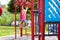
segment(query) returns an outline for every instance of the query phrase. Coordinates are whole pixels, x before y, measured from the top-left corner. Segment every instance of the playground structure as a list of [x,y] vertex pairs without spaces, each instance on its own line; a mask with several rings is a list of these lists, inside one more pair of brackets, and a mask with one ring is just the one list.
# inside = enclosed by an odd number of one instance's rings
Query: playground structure
[[[38,17],[39,17],[38,22],[39,22],[39,34],[37,36],[38,36],[38,40],[45,40],[45,25],[46,23],[50,23],[51,24],[52,23],[52,24],[58,24],[58,34],[57,35],[58,35],[58,40],[60,40],[60,14],[59,14],[60,9],[59,9],[59,5],[58,5],[60,1],[59,0],[56,1],[56,0],[55,0],[55,2],[54,2],[54,0],[50,0],[49,2],[48,0],[38,0],[38,13],[39,13],[39,16]],[[30,3],[31,3],[31,22],[32,22],[32,25],[31,25],[32,31],[31,32],[32,32],[32,39],[31,40],[34,40],[34,37],[35,35],[34,35],[34,28],[36,27],[34,25],[36,24],[34,22],[35,19],[34,19],[34,15],[36,11],[34,10],[34,0],[30,0]],[[25,6],[26,5],[26,1],[23,0],[17,0],[18,1],[18,6],[20,4],[20,10],[21,10],[20,12],[20,17],[21,17],[21,11],[23,10],[21,9],[23,5]],[[18,38],[16,37],[16,7],[17,5],[15,5],[15,39]],[[56,5],[53,7],[53,6],[51,6],[51,3],[54,3],[57,2],[58,8],[56,7]],[[55,17],[55,15],[51,17],[51,13],[53,14],[54,12],[57,16]],[[20,30],[21,33],[20,33],[22,38],[22,28]],[[53,10],[52,8],[57,8]],[[49,12],[48,9],[49,9]],[[51,1],[53,1],[51,2]],[[52,9],[50,10],[50,9]],[[56,12],[58,12],[56,13]],[[58,1],[59,1],[59,2]],[[49,4],[50,4],[50,5]],[[53,4],[54,5],[54,4]],[[51,6],[51,7],[50,6]],[[51,8],[52,7],[52,8]],[[56,10],[57,10],[57,11]],[[57,14],[58,13],[58,14]],[[53,20],[53,21],[52,20]]]
[[[32,11],[31,11],[32,12],[32,17],[31,16],[33,23],[32,23],[33,25],[32,25],[32,40],[34,40],[34,37],[35,35],[34,35],[34,30],[33,30],[35,27],[34,25],[35,23],[34,23],[33,17],[34,18],[34,15],[33,14],[35,14],[36,11],[38,14],[41,14],[41,15],[39,15],[39,18],[41,18],[41,19],[38,19],[40,24],[41,24],[39,25],[40,29],[39,32],[41,32],[37,35],[39,37],[39,40],[40,40],[41,37],[41,40],[45,40],[45,33],[44,33],[45,29],[44,26],[46,26],[44,25],[45,23],[50,23],[51,24],[52,22],[53,26],[54,26],[54,24],[58,25],[58,40],[60,40],[60,27],[59,27],[60,26],[60,23],[57,23],[60,22],[58,18],[57,21],[55,20],[55,21],[52,21],[51,20],[47,22],[47,21],[46,21],[42,19],[42,13],[44,13],[42,11],[44,11],[44,10],[42,10],[45,7],[43,6],[43,8],[41,9],[41,8],[39,8],[40,9],[40,13],[39,10],[33,10],[33,7],[32,7]],[[17,37],[16,37],[16,6],[15,6],[15,40]],[[2,15],[2,8],[0,8],[0,15]],[[22,36],[22,27],[20,31],[21,31],[21,36]],[[43,2],[44,0],[42,0],[38,2]],[[32,1],[35,1],[33,0],[31,1],[32,3],[31,4],[34,3]],[[43,17],[45,17],[45,15],[43,15]],[[48,36],[49,36],[49,32],[48,32]],[[52,34],[52,35],[55,35],[55,34]],[[42,20],[40,21],[40,20]],[[41,21],[43,21],[41,22]],[[42,23],[42,22],[44,22]],[[55,28],[53,27],[53,28]],[[57,2],[57,1],[56,1]],[[42,5],[42,4],[41,5]],[[44,5],[44,4],[43,4]],[[33,6],[33,5],[32,5]],[[42,6],[41,6],[42,7]],[[42,11],[41,11],[42,10]],[[53,18],[52,19],[53,19]],[[41,25],[42,24],[42,25]],[[49,26],[49,25],[48,25]],[[56,31],[57,32],[57,31]],[[53,32],[54,33],[54,32]],[[41,33],[41,34],[40,34]]]

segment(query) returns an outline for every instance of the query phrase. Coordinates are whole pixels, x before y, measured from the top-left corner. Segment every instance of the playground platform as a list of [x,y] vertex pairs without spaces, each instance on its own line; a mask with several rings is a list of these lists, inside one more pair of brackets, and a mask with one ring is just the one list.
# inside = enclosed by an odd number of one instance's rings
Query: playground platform
[[[20,37],[18,35],[16,40],[31,40],[31,36],[26,36]],[[0,37],[0,40],[14,40],[14,36],[6,36],[4,37]],[[46,35],[45,40],[58,40],[57,36],[47,36]],[[35,40],[38,40],[38,37],[36,35]]]

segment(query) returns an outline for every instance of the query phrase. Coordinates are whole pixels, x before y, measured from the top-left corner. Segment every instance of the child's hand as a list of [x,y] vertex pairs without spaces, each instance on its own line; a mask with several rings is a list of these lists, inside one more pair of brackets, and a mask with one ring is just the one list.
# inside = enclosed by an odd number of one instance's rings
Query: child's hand
[[28,7],[25,8],[28,10]]
[[26,12],[28,9],[28,7],[26,7]]
[[27,9],[29,8],[27,7],[26,7]]

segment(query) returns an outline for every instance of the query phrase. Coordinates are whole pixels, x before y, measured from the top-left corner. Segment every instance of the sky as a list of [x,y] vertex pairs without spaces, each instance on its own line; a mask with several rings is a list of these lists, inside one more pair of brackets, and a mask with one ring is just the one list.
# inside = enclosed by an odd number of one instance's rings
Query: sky
[[0,2],[3,6],[4,5],[8,4],[10,0],[0,0]]

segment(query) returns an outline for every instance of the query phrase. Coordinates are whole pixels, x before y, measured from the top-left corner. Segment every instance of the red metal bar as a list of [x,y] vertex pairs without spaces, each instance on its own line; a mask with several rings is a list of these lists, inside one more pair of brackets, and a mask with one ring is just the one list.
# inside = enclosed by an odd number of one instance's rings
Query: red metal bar
[[[20,7],[21,12],[20,13],[20,21],[22,17],[21,18],[22,12],[22,4]],[[20,35],[22,38],[22,26],[20,29]]]
[[22,26],[20,29],[20,35],[22,38],[23,33],[22,35]]
[[15,38],[16,40],[17,36],[16,30],[17,32],[16,27],[16,5],[13,7],[15,8],[14,11],[15,9],[14,18],[15,24],[14,22],[15,30]]
[[[22,13],[22,0],[21,0],[20,5],[20,20],[22,19],[22,15],[21,17]],[[23,33],[22,35],[22,27],[20,27],[20,35],[22,38]]]
[[[22,12],[22,4],[20,7],[21,12],[20,10],[20,21],[22,17],[21,18]],[[22,38],[22,27],[20,27],[20,35]]]
[[31,0],[31,17],[32,27],[32,40],[34,40],[34,12],[32,10],[34,10],[34,0]]
[[58,40],[60,40],[60,22],[58,25]]
[[45,15],[44,10],[45,12],[44,8],[45,4],[44,6],[44,0],[39,0],[40,2],[39,1],[40,5],[40,8],[39,6],[40,10],[40,29],[41,35],[41,39],[38,40],[45,40],[45,35],[44,37],[45,29],[45,21],[44,23],[45,19]]

